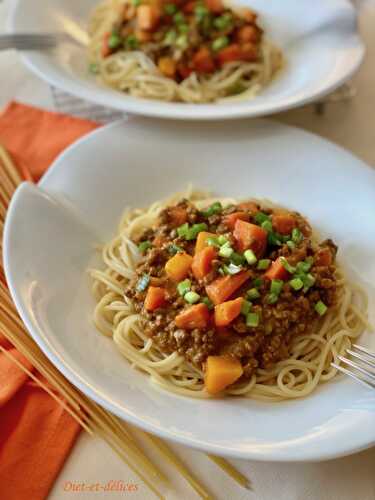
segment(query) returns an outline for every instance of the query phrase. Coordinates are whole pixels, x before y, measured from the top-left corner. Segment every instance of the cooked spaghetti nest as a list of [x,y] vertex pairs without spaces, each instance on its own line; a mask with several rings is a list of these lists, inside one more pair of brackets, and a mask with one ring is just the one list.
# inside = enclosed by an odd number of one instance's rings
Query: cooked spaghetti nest
[[[280,50],[264,36],[257,43],[257,57],[248,61],[234,59],[224,64],[218,65],[209,72],[190,69],[181,76],[176,68],[171,74],[163,74],[162,66],[157,64],[154,55],[165,49],[163,41],[151,41],[140,43],[132,50],[124,49],[108,52],[103,58],[103,42],[116,24],[124,7],[131,4],[131,0],[106,0],[93,10],[90,21],[89,30],[90,39],[89,54],[90,67],[94,69],[99,82],[114,89],[135,97],[172,102],[203,103],[253,98],[265,87],[269,84],[284,64],[283,58]],[[169,55],[166,59],[174,66],[180,67],[184,51],[175,46],[170,46]]]
[[[223,205],[237,201],[229,198],[211,198],[205,193],[189,190],[177,194],[165,201],[157,201],[147,208],[143,209],[126,210],[121,220],[116,236],[102,248],[101,255],[105,268],[89,270],[93,281],[93,292],[97,302],[94,313],[94,322],[97,328],[102,334],[112,338],[120,352],[134,367],[148,374],[151,383],[173,393],[198,398],[210,397],[204,386],[204,371],[188,362],[176,352],[167,355],[144,331],[145,320],[135,311],[134,302],[123,293],[128,284],[136,275],[136,267],[145,260],[134,241],[147,229],[154,227],[160,214],[166,207],[176,203],[183,198],[193,201],[196,207],[201,209],[218,200]],[[338,356],[343,354],[368,325],[367,314],[368,300],[365,291],[358,285],[345,278],[341,269],[337,267],[336,275],[338,300],[336,305],[330,308],[327,313],[316,321],[311,331],[296,337],[292,342],[289,357],[278,362],[270,369],[257,369],[250,380],[235,383],[225,390],[223,394],[249,397],[260,400],[275,401],[304,397],[313,392],[317,386],[334,378],[338,371],[331,366],[331,362],[340,363]],[[262,206],[267,206],[266,202],[262,201]]]

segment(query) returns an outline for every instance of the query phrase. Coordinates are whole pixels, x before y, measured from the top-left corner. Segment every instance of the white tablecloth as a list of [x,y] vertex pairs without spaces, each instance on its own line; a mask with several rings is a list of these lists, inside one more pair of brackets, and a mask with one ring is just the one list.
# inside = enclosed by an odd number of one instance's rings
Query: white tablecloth
[[[252,492],[241,488],[226,476],[201,453],[181,446],[173,445],[174,450],[205,484],[216,498],[223,500],[231,498],[238,500],[375,500],[375,448],[349,457],[328,462],[309,464],[289,464],[249,462],[233,460],[234,464],[252,480]],[[334,141],[352,151],[370,164],[375,167],[375,2],[365,0],[360,20],[361,30],[368,46],[365,63],[353,80],[358,95],[350,101],[327,104],[324,116],[316,115],[313,105],[276,116],[278,120],[305,128]],[[52,490],[49,500],[113,499],[128,497],[145,500],[155,497],[102,441],[82,433]],[[53,110],[54,104],[49,86],[42,82],[22,65],[16,53],[0,53],[0,110],[11,98]],[[98,483],[103,486],[110,481],[120,481],[137,484],[137,492],[127,493],[116,491],[106,492],[76,492],[68,491],[73,483],[78,487],[82,483],[87,486]],[[163,462],[161,466],[172,480],[174,491],[166,493],[168,499],[191,499],[198,498],[181,477],[174,473],[173,469]],[[6,5],[0,3],[0,25],[4,24],[6,13]]]

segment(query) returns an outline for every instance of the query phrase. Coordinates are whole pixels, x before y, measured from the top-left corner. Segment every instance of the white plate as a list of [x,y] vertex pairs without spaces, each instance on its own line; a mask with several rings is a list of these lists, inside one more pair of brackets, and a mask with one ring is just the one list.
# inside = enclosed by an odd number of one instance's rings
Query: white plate
[[[115,414],[160,436],[219,454],[262,460],[318,460],[350,453],[375,443],[375,394],[346,378],[340,378],[319,388],[313,395],[303,400],[278,403],[264,403],[242,398],[198,400],[178,396],[153,388],[144,374],[134,370],[116,349],[112,340],[98,333],[92,323],[93,302],[86,270],[96,262],[94,246],[112,237],[124,206],[142,206],[183,188],[191,181],[197,186],[225,195],[266,197],[304,213],[325,237],[330,235],[339,245],[341,259],[346,267],[366,288],[370,296],[371,318],[374,324],[375,280],[375,173],[363,163],[339,148],[311,134],[268,121],[254,121],[237,124],[207,124],[198,132],[192,124],[179,124],[165,121],[155,125],[146,120],[133,119],[128,123],[117,123],[94,132],[71,147],[61,156],[37,186],[26,183],[19,188],[11,203],[5,227],[4,253],[7,279],[16,305],[32,336],[51,360],[73,384]],[[375,349],[375,335],[365,334],[360,342]]]
[[[253,100],[246,100],[235,103],[201,105],[166,103],[129,97],[116,91],[99,86],[87,71],[87,59],[85,49],[67,43],[50,53],[26,53],[24,58],[29,67],[41,77],[57,87],[82,98],[114,108],[138,114],[165,118],[211,120],[265,115],[294,107],[317,99],[340,85],[356,71],[363,59],[364,47],[358,34],[355,10],[348,0],[252,0],[239,0],[240,4],[251,6],[260,12],[266,31],[271,39],[285,52],[287,67],[273,83]],[[61,30],[67,22],[73,22],[85,29],[89,15],[97,0],[31,0],[15,0],[9,23],[11,31],[24,31],[37,32]]]

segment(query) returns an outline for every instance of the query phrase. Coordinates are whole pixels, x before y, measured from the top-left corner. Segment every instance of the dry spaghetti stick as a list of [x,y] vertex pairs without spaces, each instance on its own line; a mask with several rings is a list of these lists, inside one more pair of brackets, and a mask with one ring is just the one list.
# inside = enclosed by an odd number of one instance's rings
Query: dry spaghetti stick
[[22,179],[18,172],[18,171],[14,163],[10,157],[10,156],[6,150],[1,144],[0,146],[0,157],[4,165],[5,169],[9,176],[12,182],[15,187],[22,183]]
[[240,485],[248,489],[251,489],[251,484],[247,477],[245,476],[229,463],[228,461],[221,457],[207,453],[207,457],[215,463],[219,467],[236,481]]
[[194,476],[189,472],[185,466],[179,459],[162,440],[157,437],[147,433],[140,431],[148,441],[149,439],[160,451],[178,470],[181,474],[192,487],[198,494],[202,499],[209,500],[213,498]]

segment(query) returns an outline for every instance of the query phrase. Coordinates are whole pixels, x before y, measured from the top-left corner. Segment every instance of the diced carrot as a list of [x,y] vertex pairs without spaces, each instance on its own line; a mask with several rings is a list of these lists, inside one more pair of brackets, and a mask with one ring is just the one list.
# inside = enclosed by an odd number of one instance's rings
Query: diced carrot
[[223,12],[224,8],[223,4],[221,0],[205,0],[205,4],[208,9],[212,12],[216,14],[219,14]]
[[[187,212],[185,208],[178,206],[174,206],[176,207],[172,207],[168,208],[168,222],[174,226],[172,227],[178,227],[188,221],[188,216]],[[161,58],[164,59],[170,59],[168,58]],[[172,60],[172,61],[174,65],[174,61]]]
[[184,5],[182,9],[184,13],[189,14],[193,13],[196,5],[196,2],[194,1],[190,1]]
[[[172,78],[175,76],[176,70],[176,63],[172,58],[168,57],[160,57],[158,61],[158,67],[162,74],[167,77]],[[183,209],[179,207],[175,207],[182,211]]]
[[252,42],[248,42],[241,45],[241,59],[245,61],[252,62],[257,60],[259,56],[259,54],[258,47]]
[[266,249],[267,243],[267,231],[260,227],[254,224],[240,220],[236,220],[235,226],[233,234],[235,239],[236,239],[239,250],[243,252],[247,249],[252,249],[258,258],[262,256],[262,255]]
[[243,9],[241,13],[242,14],[242,18],[245,19],[246,22],[251,24],[255,23],[255,22],[257,18],[257,14],[253,11],[249,9]]
[[232,322],[240,313],[244,298],[240,297],[239,298],[229,301],[224,302],[215,306],[215,322],[216,326],[226,326]]
[[208,356],[206,363],[204,379],[207,392],[211,394],[215,394],[223,390],[241,377],[243,373],[243,369],[240,361],[229,356]]
[[178,282],[184,279],[188,274],[192,265],[193,257],[188,254],[184,252],[182,253],[178,253],[168,260],[165,266],[165,270],[168,277],[174,281]]
[[104,34],[101,51],[101,56],[104,58],[109,56],[112,52],[111,48],[110,48],[108,43],[110,35],[110,33],[108,32]]
[[239,209],[245,210],[253,214],[257,213],[259,210],[259,209],[256,203],[249,201],[244,201],[246,202],[242,202],[237,205]]
[[223,302],[228,298],[239,288],[247,281],[250,275],[250,271],[243,271],[239,273],[234,275],[229,275],[218,278],[210,284],[206,286],[206,292],[208,296],[215,305],[221,304]]
[[315,258],[315,264],[318,266],[328,266],[332,264],[332,254],[329,248],[323,248],[318,251],[318,252]]
[[287,235],[291,233],[292,231],[296,226],[296,220],[294,216],[289,214],[274,214],[272,217],[272,225],[276,232],[277,232],[283,235]]
[[221,64],[225,64],[225,63],[234,61],[241,60],[242,54],[241,49],[239,44],[231,44],[221,50],[218,54],[218,59],[220,63]]
[[289,275],[288,270],[287,272],[283,265],[280,258],[279,258],[274,261],[273,261],[271,265],[264,275],[264,277],[270,279],[270,280],[275,279],[279,279],[284,280],[288,279]]
[[186,329],[188,330],[197,328],[198,329],[202,329],[206,328],[209,322],[210,316],[209,311],[206,305],[202,303],[199,303],[188,308],[184,310],[175,317],[175,322],[178,328]]
[[154,311],[154,310],[164,306],[167,302],[165,289],[160,287],[149,286],[145,299],[144,306],[147,311]]
[[212,73],[215,69],[215,64],[212,55],[207,47],[202,47],[195,53],[192,59],[194,68],[197,72],[202,73]]
[[192,271],[196,279],[199,280],[203,279],[212,269],[212,261],[216,256],[216,252],[214,248],[210,246],[204,247],[204,249],[197,253],[195,253],[192,264]]
[[223,217],[223,221],[226,226],[230,229],[233,230],[235,226],[236,221],[238,220],[249,221],[250,215],[246,212],[235,212],[230,214]]
[[160,16],[160,12],[156,5],[151,5],[141,4],[137,9],[137,26],[140,30],[151,31],[155,28],[159,21]]
[[197,253],[204,249],[205,248],[207,244],[207,239],[216,237],[216,234],[208,232],[203,231],[199,233],[197,237],[195,249],[195,253]]
[[239,28],[236,34],[236,39],[237,39],[239,43],[254,42],[256,42],[255,43],[259,41],[260,34],[258,29],[253,25],[246,25],[240,28]]

